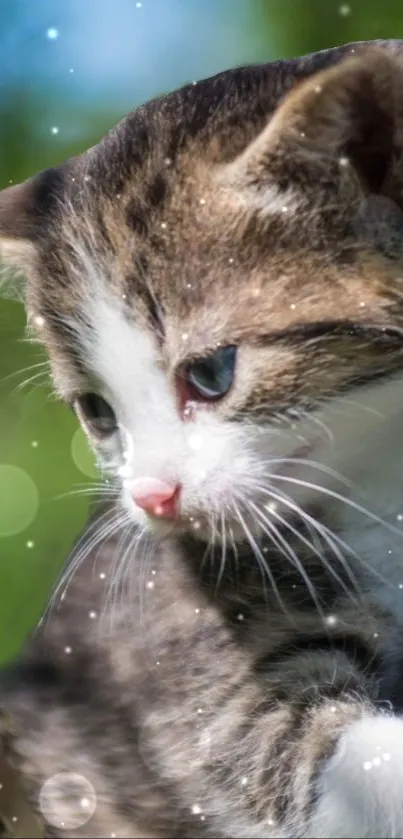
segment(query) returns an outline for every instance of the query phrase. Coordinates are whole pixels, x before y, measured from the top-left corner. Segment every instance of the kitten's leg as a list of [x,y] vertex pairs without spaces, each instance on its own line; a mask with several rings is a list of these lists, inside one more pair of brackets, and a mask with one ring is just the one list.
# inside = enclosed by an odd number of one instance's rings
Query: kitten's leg
[[[403,719],[382,712],[370,697],[377,684],[344,653],[320,652],[295,656],[269,669],[264,698],[259,699],[251,684],[231,700],[212,734],[211,759],[217,754],[214,769],[215,781],[220,775],[221,817],[217,817],[220,804],[216,801],[216,824],[224,835],[236,839],[271,837],[339,837],[403,839]],[[221,775],[220,756],[225,750],[227,754]],[[225,744],[220,736],[226,726]]]
[[[260,720],[237,756],[237,774],[232,783],[237,792],[236,802],[227,800],[224,806],[224,818],[216,820],[217,826],[227,836],[236,839],[271,837],[316,839],[353,837],[357,839],[403,839],[403,719],[378,713],[369,705],[351,700],[319,700],[301,715],[296,710],[282,708],[266,717],[266,736]],[[250,807],[252,800],[255,814],[251,819]]]
[[403,720],[395,717],[365,715],[361,720],[350,725],[340,737],[333,755],[326,762],[316,781],[318,796],[306,835],[313,837],[403,837]]

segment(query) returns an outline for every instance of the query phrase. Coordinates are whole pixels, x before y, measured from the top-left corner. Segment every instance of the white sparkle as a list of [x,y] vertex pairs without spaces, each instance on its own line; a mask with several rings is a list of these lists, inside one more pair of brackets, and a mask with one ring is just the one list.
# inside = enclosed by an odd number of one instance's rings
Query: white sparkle
[[337,617],[334,615],[330,615],[326,617],[325,621],[328,626],[335,626],[337,622]]
[[30,549],[32,549],[33,548],[35,543],[34,542],[33,540],[28,540],[26,543],[26,547]]
[[290,308],[293,310],[297,309],[296,308],[296,304],[295,303],[291,303],[293,304],[290,304]]
[[52,125],[51,130],[52,135],[57,135],[59,132],[59,127],[57,126],[53,126]]
[[403,585],[401,582],[398,587],[400,588],[398,589],[403,589]]
[[90,179],[90,175],[86,174],[88,175],[85,175],[83,179],[85,181],[83,182],[88,182]]
[[242,613],[238,613],[237,618],[237,620],[242,621],[244,620],[244,614]]
[[141,8],[143,4],[141,4],[143,3],[139,0],[136,3],[136,8]]
[[182,336],[182,340],[185,341],[187,340],[189,336],[188,337],[188,333],[183,333]]
[[206,204],[206,200],[203,198],[201,198],[199,202],[201,205],[205,205]]
[[152,568],[151,573],[154,577],[156,575],[156,571],[157,570],[153,569]]
[[285,204],[283,207],[282,205],[282,212],[284,213],[288,212],[288,208]]
[[172,159],[168,157],[166,157],[164,161],[164,162],[166,166],[170,166],[172,163]]
[[153,589],[154,587],[154,581],[150,580],[151,581],[148,581],[146,585],[148,589]]
[[166,229],[167,227],[167,223],[165,222],[161,222],[161,229]]
[[233,264],[234,262],[234,258],[230,257],[228,260],[229,265],[230,264]]
[[91,805],[91,803],[89,799],[85,797],[83,797],[80,802],[81,807],[84,809],[88,809]]
[[360,304],[359,304],[361,308],[364,308],[366,305],[367,304],[363,301],[361,301]]
[[74,68],[69,68],[69,73],[72,74],[74,73]]
[[201,526],[199,521],[195,521],[193,524],[193,528],[197,530],[200,529],[200,525]]
[[380,766],[381,764],[381,758],[377,756],[373,760],[373,765],[376,766]]
[[200,608],[195,608],[195,614],[199,614],[200,612]]
[[322,88],[320,85],[318,85],[314,87],[314,89],[315,93],[319,94],[320,92],[321,94]]
[[70,646],[66,646],[64,649],[64,651],[66,655],[70,655],[72,651],[72,648]]
[[102,571],[99,575],[99,577],[101,580],[105,580],[106,578],[106,574],[103,572]]
[[242,786],[246,786],[248,782],[248,779],[245,775],[241,780],[241,784]]
[[125,299],[123,300],[127,299],[127,295],[125,293],[123,294],[122,295],[122,299]]
[[384,753],[382,756],[383,760],[386,762],[390,761],[391,757],[390,753]]
[[33,448],[37,448],[39,444],[38,441],[34,440],[35,441],[32,441],[31,445]]
[[51,27],[47,29],[46,33],[46,37],[50,40],[55,40],[59,37],[59,33],[58,29],[54,27]]
[[333,713],[336,713],[337,709],[337,707],[333,705],[333,706],[330,707],[330,711]]
[[372,767],[372,762],[370,761],[365,761],[363,764],[363,768],[365,771],[369,771]]
[[16,823],[18,820],[19,819],[15,816],[12,817],[12,822]]
[[96,619],[97,615],[97,613],[96,612],[91,610],[89,613],[89,618],[92,619]]
[[265,509],[270,512],[275,512],[277,508],[277,503],[275,502],[271,502],[266,505],[265,504]]
[[378,634],[376,631],[374,634],[373,632],[373,637],[376,638],[378,638]]
[[396,516],[397,520],[398,521],[403,521],[403,514],[399,514]]
[[200,815],[201,813],[201,809],[200,805],[196,804],[194,804],[191,809],[193,814],[196,815]]
[[347,4],[342,4],[339,8],[339,13],[342,17],[346,17],[350,15],[351,11],[351,7]]
[[203,441],[202,436],[198,434],[194,433],[193,433],[188,436],[188,442],[187,440],[189,447],[193,450],[198,450],[202,447]]
[[339,165],[343,167],[345,167],[349,165],[349,161],[348,157],[344,156],[343,156],[339,158]]
[[119,476],[126,479],[130,478],[132,474],[132,470],[130,464],[126,463],[119,467],[117,471]]
[[42,316],[38,315],[39,316],[35,316],[34,319],[33,319],[36,326],[40,327],[44,326],[45,322],[45,320]]

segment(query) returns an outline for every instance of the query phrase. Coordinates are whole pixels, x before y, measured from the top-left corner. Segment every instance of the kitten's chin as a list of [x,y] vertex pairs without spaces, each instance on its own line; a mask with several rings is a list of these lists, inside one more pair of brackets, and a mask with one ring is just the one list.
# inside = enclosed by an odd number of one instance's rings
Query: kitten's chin
[[141,510],[135,510],[132,505],[128,512],[134,524],[143,534],[147,534],[158,540],[189,535],[203,542],[210,543],[220,543],[229,539],[233,542],[244,541],[245,534],[238,521],[226,520],[225,534],[223,535],[221,528],[214,524],[212,517],[205,515],[180,515],[174,520],[169,520],[148,514]]
[[[133,516],[134,522],[146,534],[159,541],[168,538],[179,538],[185,536],[190,536],[207,545],[232,545],[250,543],[250,538],[260,541],[264,534],[264,530],[256,519],[244,514],[241,522],[236,519],[232,519],[226,514],[225,519],[225,530],[221,525],[220,516],[216,522],[208,515],[190,516],[180,516],[172,522],[146,514],[139,516]],[[141,518],[141,522],[137,519]]]

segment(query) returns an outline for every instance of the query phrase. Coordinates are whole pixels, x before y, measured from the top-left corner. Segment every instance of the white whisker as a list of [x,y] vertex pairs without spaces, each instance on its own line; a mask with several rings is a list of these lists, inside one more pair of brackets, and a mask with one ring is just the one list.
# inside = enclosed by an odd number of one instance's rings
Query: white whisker
[[264,516],[258,506],[251,502],[250,503],[261,522],[262,522],[268,526],[270,533],[266,534],[274,533],[278,541],[284,548],[284,555],[287,556],[302,578],[319,614],[323,617],[323,612],[316,594],[316,591],[303,564],[292,547],[288,543],[274,523]]
[[270,479],[274,480],[283,481],[322,493],[329,497],[341,502],[375,522],[381,525],[391,532],[398,535],[403,538],[403,531],[387,522],[371,511],[351,499],[344,497],[337,492],[326,487],[321,486],[308,481],[291,476],[286,476],[279,474],[273,474]]
[[239,522],[244,531],[246,537],[258,562],[259,567],[263,575],[263,583],[265,583],[265,574],[269,581],[280,607],[288,617],[287,609],[281,596],[276,582],[269,566],[259,546],[247,525],[239,510],[237,504],[234,508]]

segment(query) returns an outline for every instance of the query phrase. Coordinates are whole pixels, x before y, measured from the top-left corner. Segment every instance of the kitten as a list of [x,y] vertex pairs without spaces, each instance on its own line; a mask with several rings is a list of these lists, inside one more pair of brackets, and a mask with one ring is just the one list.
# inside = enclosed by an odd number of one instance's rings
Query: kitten
[[74,551],[43,620],[17,665],[4,673],[1,704],[13,728],[4,744],[49,837],[403,837],[402,554],[403,224],[403,41],[352,45],[291,61],[234,70],[148,103],[129,116],[98,145],[77,158],[2,192],[0,201],[4,259],[27,274],[26,300],[30,324],[49,350],[56,390],[75,410],[110,481],[110,503],[99,513]]

